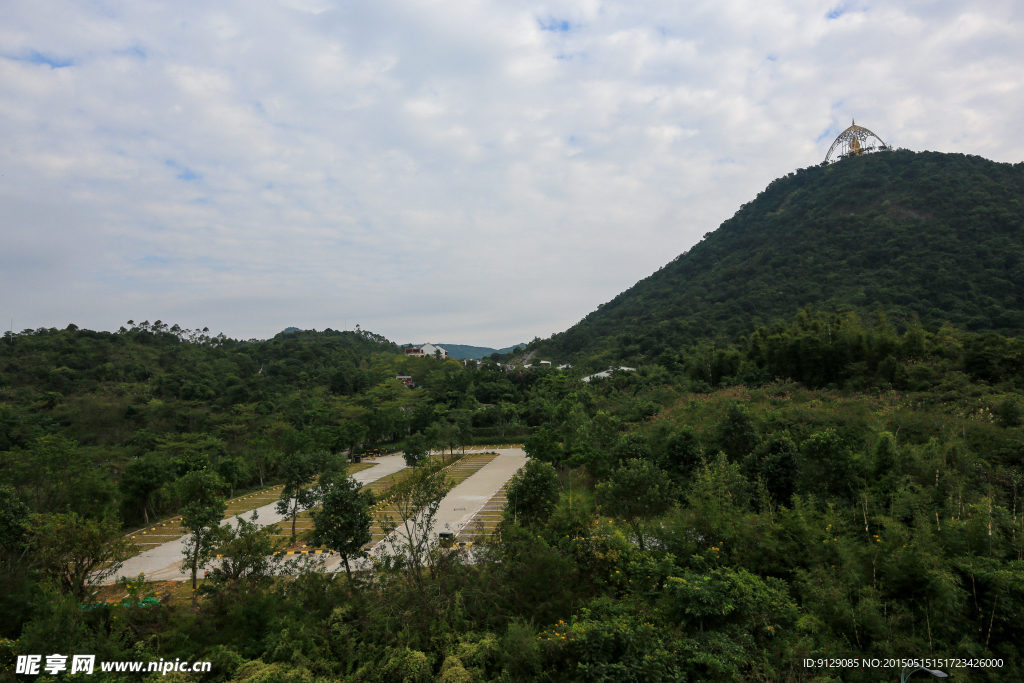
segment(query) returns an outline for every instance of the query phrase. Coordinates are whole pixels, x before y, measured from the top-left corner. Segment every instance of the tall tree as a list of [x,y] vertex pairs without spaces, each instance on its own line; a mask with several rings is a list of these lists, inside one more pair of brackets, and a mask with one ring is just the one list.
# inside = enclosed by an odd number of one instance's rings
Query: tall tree
[[220,523],[226,509],[226,501],[223,495],[225,484],[217,475],[204,470],[197,470],[184,475],[177,483],[182,499],[188,501],[181,511],[181,525],[189,535],[185,542],[183,551],[185,562],[191,573],[193,593],[193,606],[197,605],[194,592],[197,586],[197,571],[208,562],[221,539]]
[[356,449],[361,444],[366,437],[367,432],[365,427],[352,419],[339,425],[338,430],[338,443],[341,448],[347,450],[350,460]]
[[631,432],[621,436],[618,442],[613,449],[613,454],[617,460],[621,463],[631,459],[647,460],[651,458],[652,452],[646,435],[640,432]]
[[531,458],[552,463],[556,466],[560,466],[566,456],[565,452],[560,442],[560,433],[548,427],[542,427],[525,439],[523,449]]
[[372,519],[371,508],[374,502],[372,492],[361,488],[361,484],[351,477],[340,475],[321,485],[321,508],[312,512],[314,527],[312,542],[338,553],[345,567],[347,576],[351,579],[351,571],[350,560],[367,556],[362,547],[371,541],[372,537],[370,530]]
[[799,452],[795,444],[786,436],[776,436],[762,443],[749,458],[750,464],[746,469],[750,470],[752,480],[761,477],[767,490],[777,502],[790,506],[799,472]]
[[556,469],[552,464],[531,458],[523,468],[512,477],[507,488],[507,496],[508,504],[504,513],[505,518],[521,524],[544,523],[556,506],[560,493]]
[[718,426],[718,440],[721,450],[734,461],[741,459],[753,452],[759,441],[758,434],[751,417],[743,404],[735,403],[728,408],[726,416]]
[[266,437],[259,437],[251,442],[251,449],[248,453],[247,459],[254,472],[259,477],[259,481],[261,488],[264,484],[264,478],[273,471],[282,457],[282,453],[274,447]]
[[455,484],[446,479],[442,463],[433,462],[414,469],[409,476],[393,486],[389,492],[391,507],[395,509],[395,516],[386,513],[382,525],[392,556],[402,565],[408,568],[414,580],[418,582],[422,579],[421,572],[434,547],[433,536],[437,512],[443,499]]
[[221,564],[213,574],[215,582],[243,581],[251,585],[266,582],[273,577],[281,559],[278,553],[282,542],[275,537],[276,525],[261,525],[257,522],[259,514],[254,510],[248,521],[239,515],[234,525],[225,525],[221,527],[220,547]]
[[427,439],[421,433],[417,432],[406,439],[403,455],[407,466],[414,467],[427,457],[428,450]]
[[472,415],[472,411],[460,409],[451,411],[453,420],[454,436],[454,444],[462,448],[463,454],[465,451],[465,447],[472,438],[473,432]]
[[133,501],[142,513],[144,524],[149,525],[148,512],[154,495],[167,480],[169,474],[165,466],[159,459],[150,456],[135,460],[129,463],[122,475],[119,485],[124,501]]
[[855,490],[861,482],[853,454],[840,435],[833,429],[829,428],[811,435],[801,445],[803,469],[802,476],[804,488],[818,492],[824,496],[847,500],[852,499]]
[[671,487],[667,474],[646,460],[630,459],[613,471],[608,481],[597,484],[597,498],[603,509],[613,516],[621,518],[632,527],[637,537],[641,550],[645,549],[643,526],[646,521],[666,513],[675,501],[675,494]]
[[156,446],[155,451],[161,458],[172,463],[179,477],[191,471],[204,469],[210,462],[227,456],[227,444],[222,440],[205,433],[183,433],[170,437],[166,437]]
[[18,497],[14,489],[4,484],[0,484],[0,558],[12,553],[21,546],[26,528],[29,521],[30,509]]
[[695,430],[687,425],[683,425],[668,438],[666,445],[665,456],[663,461],[666,469],[671,473],[685,476],[689,474],[700,465],[704,454],[699,438]]
[[87,594],[89,580],[96,584],[119,571],[125,559],[132,555],[135,546],[122,533],[118,522],[111,518],[100,521],[87,519],[74,512],[69,513],[37,514],[32,516],[27,529],[30,550],[36,564],[43,572],[56,580],[64,591],[80,598]]
[[308,454],[302,453],[295,453],[283,459],[279,467],[279,474],[285,481],[276,509],[279,514],[290,516],[292,520],[292,542],[296,537],[296,528],[297,516],[300,511],[311,508],[317,501],[316,491],[307,487],[312,481],[316,474],[314,462]]
[[0,613],[6,618],[0,625],[0,637],[17,638],[21,631],[23,624],[35,610],[32,603],[36,582],[31,572],[27,530],[30,519],[30,510],[18,497],[13,488],[0,483]]
[[240,482],[245,480],[248,476],[248,469],[244,460],[234,457],[224,457],[217,463],[216,468],[218,475],[224,480],[228,487],[229,491],[229,496],[233,497],[235,489]]
[[429,425],[426,431],[426,438],[432,448],[440,449],[443,455],[444,449],[449,449],[453,453],[454,449],[458,444],[459,439],[457,427],[451,422],[443,418]]

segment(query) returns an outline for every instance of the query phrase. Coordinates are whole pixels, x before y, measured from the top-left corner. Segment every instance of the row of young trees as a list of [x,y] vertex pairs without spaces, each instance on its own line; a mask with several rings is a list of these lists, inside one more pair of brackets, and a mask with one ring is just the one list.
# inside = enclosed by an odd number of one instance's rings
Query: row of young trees
[[[112,518],[96,521],[75,513],[32,513],[12,488],[0,485],[0,558],[4,562],[5,578],[13,580],[18,569],[35,570],[53,579],[67,594],[84,599],[116,573],[137,550]],[[295,570],[285,562],[276,524],[260,525],[255,511],[247,521],[243,514],[225,523],[227,483],[216,473],[205,469],[188,472],[175,483],[185,501],[178,519],[185,534],[182,568],[190,573],[195,608],[200,571],[212,567],[211,584],[205,592],[216,591],[233,582],[259,584]],[[364,547],[371,541],[373,495],[342,470],[326,469],[314,458],[300,454],[288,459],[283,471],[284,483],[276,511],[292,521],[292,543],[296,538],[295,520],[300,511],[311,510],[314,527],[310,542],[339,555],[347,575],[352,578],[353,562],[368,557]],[[383,527],[391,547],[390,564],[420,570],[431,555],[433,523],[439,504],[452,485],[445,478],[442,462],[423,460],[408,477],[389,490],[389,499],[398,517],[386,516]]]

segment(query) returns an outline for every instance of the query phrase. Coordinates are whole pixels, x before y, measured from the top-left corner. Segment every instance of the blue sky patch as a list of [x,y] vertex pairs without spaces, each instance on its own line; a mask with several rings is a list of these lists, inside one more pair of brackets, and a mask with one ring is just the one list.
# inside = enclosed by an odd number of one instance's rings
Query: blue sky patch
[[164,163],[169,167],[180,171],[176,177],[181,180],[190,181],[201,179],[201,174],[196,173],[186,167],[180,166],[177,162],[172,159],[166,159]]
[[839,5],[829,11],[825,16],[829,19],[836,19],[843,15],[846,11],[846,7],[843,5]]
[[13,58],[19,61],[25,61],[34,64],[44,64],[49,66],[54,69],[67,67],[73,65],[73,60],[66,58],[60,58],[33,50],[28,52],[27,56]]
[[823,132],[816,138],[816,142],[820,142],[823,140],[832,139],[838,136],[840,131],[836,125],[833,124]]
[[571,30],[571,24],[566,20],[558,20],[552,19],[546,22],[538,20],[541,30],[545,31],[560,32],[567,32]]

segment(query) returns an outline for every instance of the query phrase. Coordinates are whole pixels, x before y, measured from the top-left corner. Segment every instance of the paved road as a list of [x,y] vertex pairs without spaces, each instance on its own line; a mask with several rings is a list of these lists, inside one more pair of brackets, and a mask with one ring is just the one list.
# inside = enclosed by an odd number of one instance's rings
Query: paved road
[[507,480],[526,464],[527,456],[521,449],[500,450],[497,458],[453,489],[443,501],[438,511],[434,533],[449,531],[457,534],[476,512],[485,505]]
[[[526,462],[527,456],[521,448],[498,450],[498,457],[493,460],[450,491],[439,506],[432,535],[434,543],[438,533],[446,531],[457,533]],[[343,571],[340,558],[333,555],[327,560],[326,571]],[[361,570],[369,568],[369,562],[359,562],[352,565],[353,570]],[[376,546],[372,553],[377,554],[383,550],[384,541]],[[395,534],[404,533],[401,527]]]
[[[439,507],[433,532],[434,540],[441,531],[457,532],[501,487],[506,481],[526,463],[526,454],[520,449],[502,449],[496,458],[450,491]],[[108,579],[107,583],[115,583],[119,576],[133,578],[143,571],[149,581],[187,580],[191,578],[190,572],[181,569],[184,537],[158,546],[126,561],[119,574]],[[366,484],[403,469],[405,465],[404,457],[394,455],[377,458],[375,466],[353,474],[357,481]],[[276,512],[274,503],[257,509],[259,524],[270,524],[285,518]],[[337,556],[328,555],[326,565],[326,571],[341,571],[341,562]],[[236,524],[237,516],[224,519],[223,524]],[[360,563],[359,569],[365,568],[368,563]],[[247,519],[252,513],[248,512],[243,514]]]
[[[148,580],[155,581],[182,580],[191,579],[190,571],[181,569],[185,536],[148,550],[126,561],[120,572],[108,579],[107,583],[115,583],[120,576],[133,578],[144,572]],[[399,455],[390,455],[377,458],[374,466],[360,471],[351,476],[364,485],[405,468],[404,458]],[[256,509],[259,523],[265,525],[282,521],[286,516],[276,513],[276,502]],[[237,515],[225,519],[222,524],[237,524]],[[251,511],[242,514],[248,519],[252,515]]]

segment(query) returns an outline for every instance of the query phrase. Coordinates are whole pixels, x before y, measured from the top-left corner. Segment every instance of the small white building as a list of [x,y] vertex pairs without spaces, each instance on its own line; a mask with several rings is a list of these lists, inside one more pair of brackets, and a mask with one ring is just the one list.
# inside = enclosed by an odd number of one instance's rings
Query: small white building
[[444,348],[434,344],[428,343],[417,346],[412,346],[405,348],[405,355],[412,357],[434,357],[436,352],[440,350],[441,358],[448,359],[448,353]]

